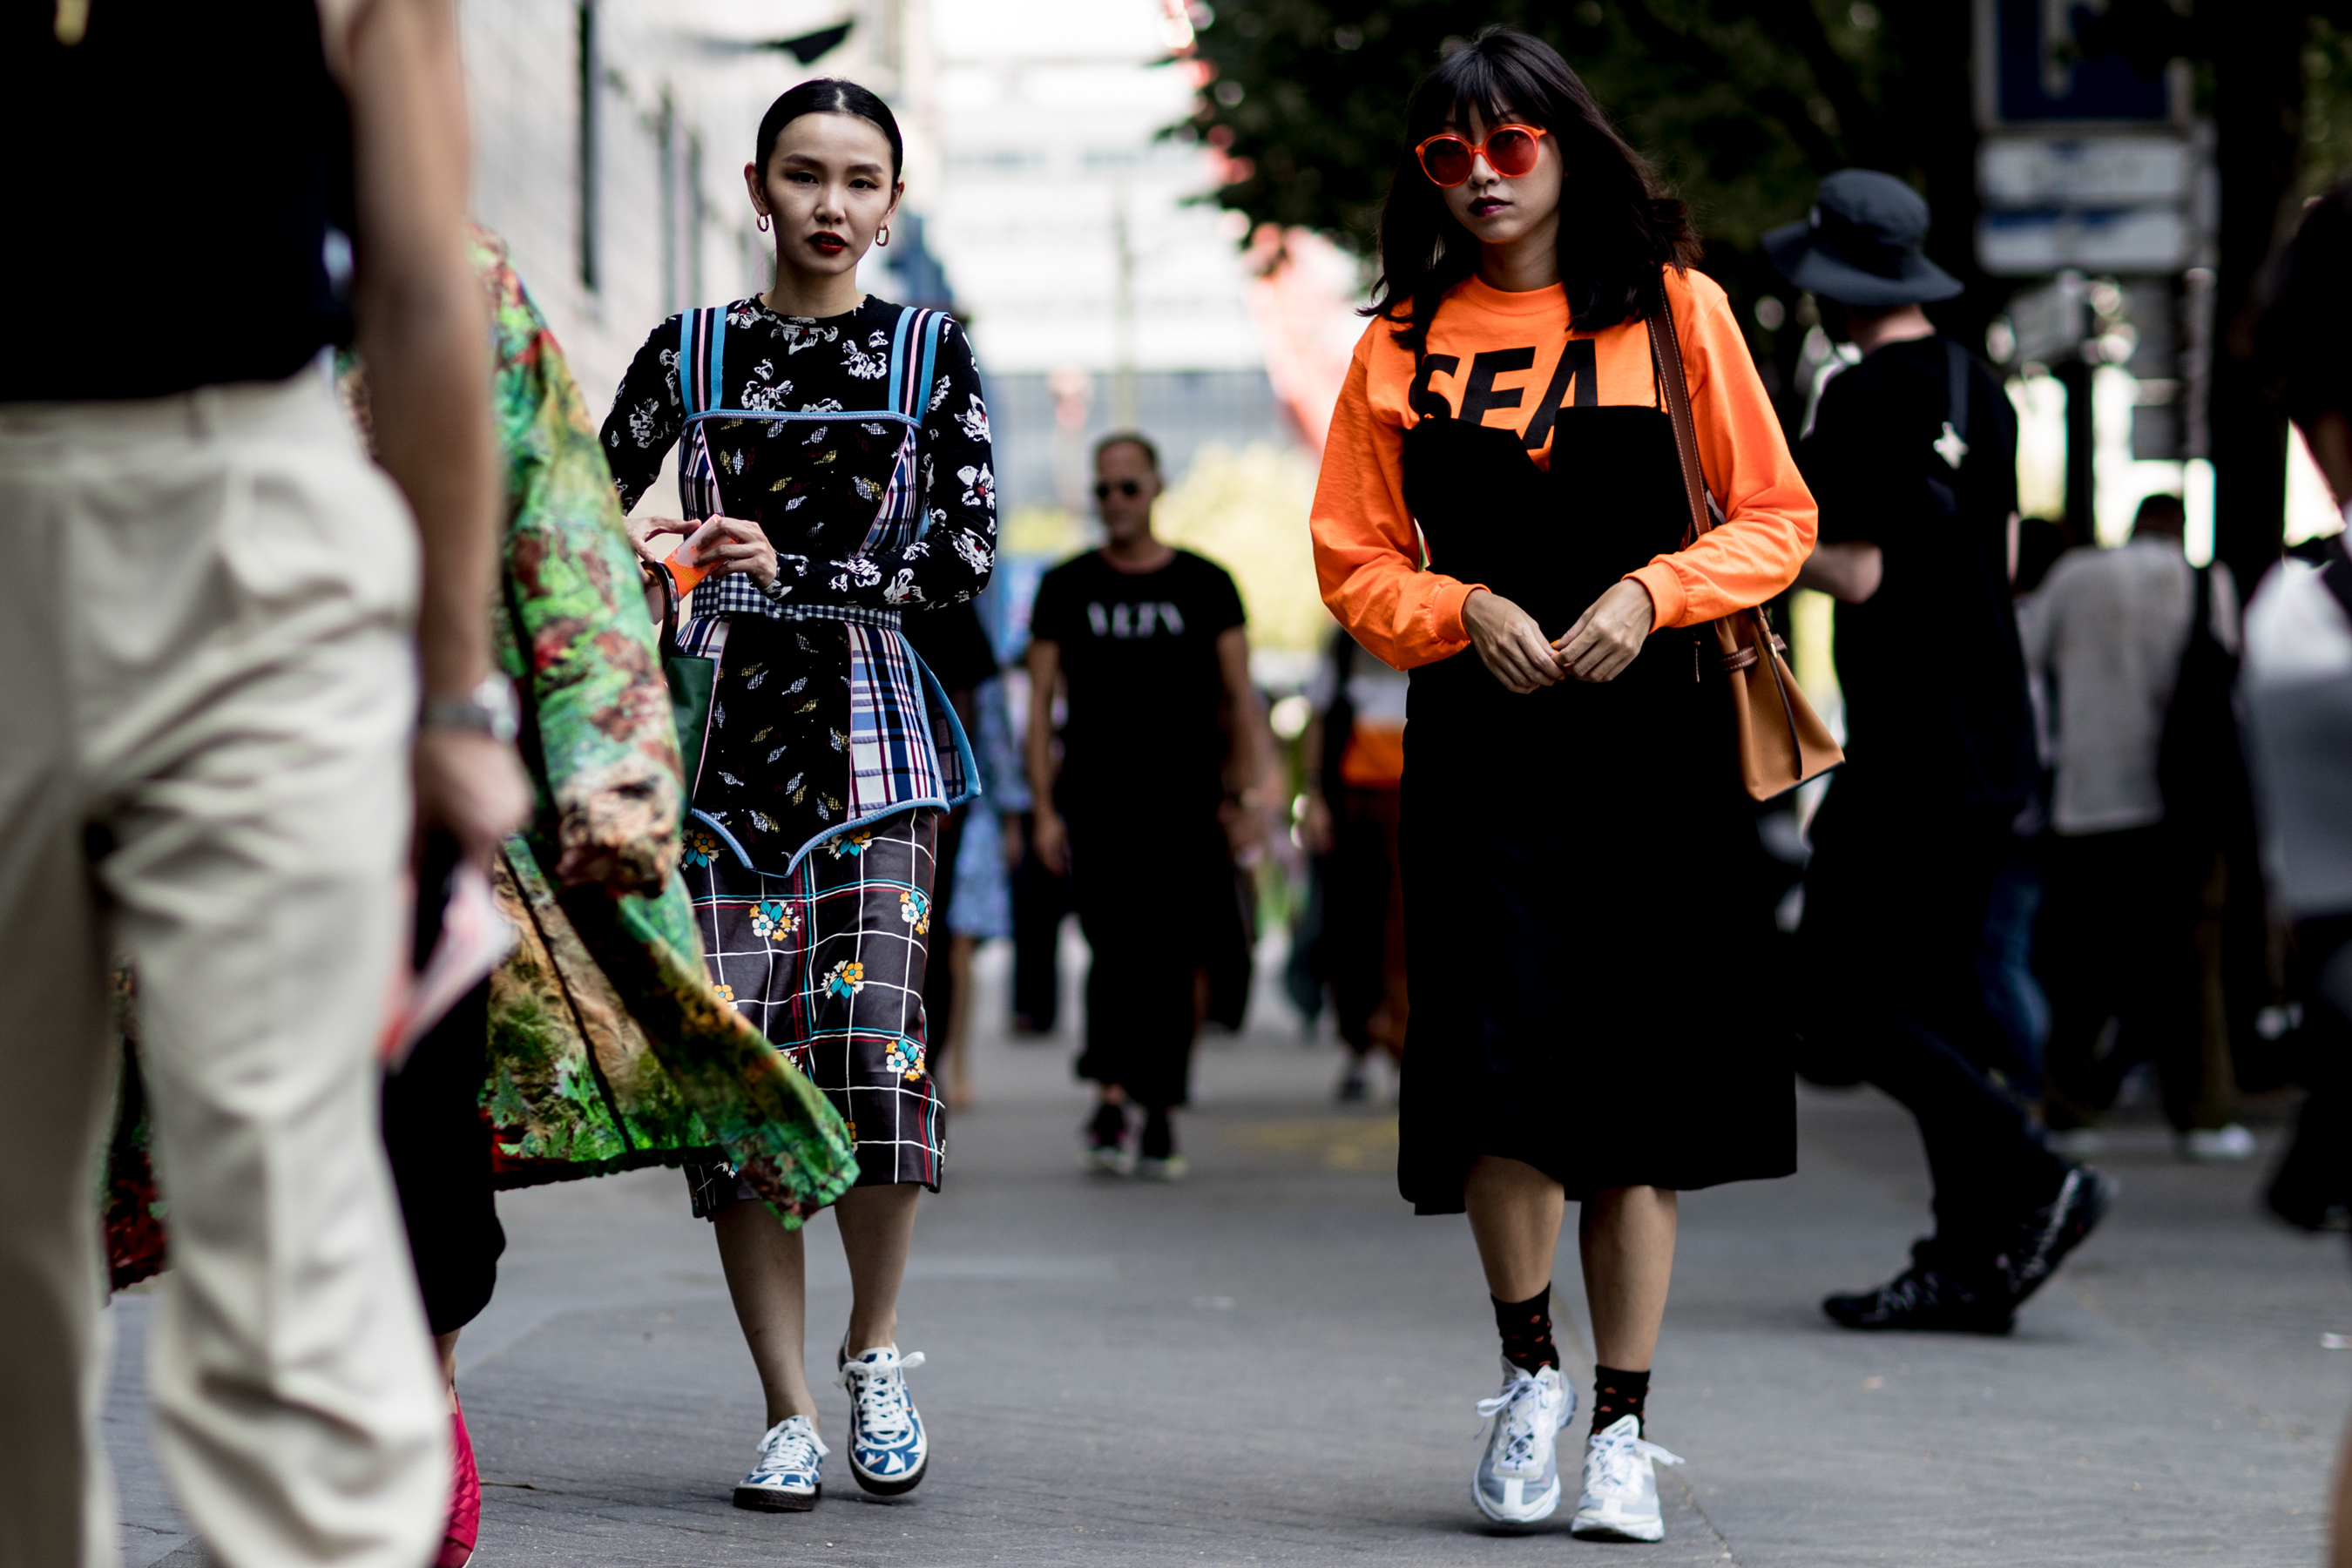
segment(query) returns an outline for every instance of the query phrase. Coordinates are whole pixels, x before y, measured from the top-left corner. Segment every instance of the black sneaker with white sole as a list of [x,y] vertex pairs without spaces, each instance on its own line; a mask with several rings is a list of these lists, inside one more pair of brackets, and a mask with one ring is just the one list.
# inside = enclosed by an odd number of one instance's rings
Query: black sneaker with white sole
[[1972,1291],[1929,1266],[1916,1263],[1894,1279],[1872,1290],[1828,1296],[1822,1303],[1825,1314],[1842,1326],[1860,1331],[1905,1331],[2006,1334],[2014,1327],[2011,1302],[1994,1293]]
[[2088,1236],[2106,1214],[2119,1184],[2114,1179],[2088,1166],[2070,1166],[2054,1198],[2019,1223],[2011,1244],[1994,1261],[2010,1293],[2011,1307],[2021,1304],[2051,1278],[2063,1259]]
[[1131,1172],[1134,1160],[1127,1146],[1129,1123],[1123,1105],[1106,1102],[1100,1104],[1083,1131],[1087,1162],[1090,1169],[1102,1174],[1125,1175]]
[[2069,1165],[2053,1199],[2020,1218],[2010,1230],[2008,1243],[1984,1268],[1970,1270],[1966,1280],[1919,1260],[1895,1279],[1873,1291],[1831,1296],[1822,1303],[1825,1313],[1843,1326],[1861,1330],[1902,1330],[2000,1334],[2011,1331],[2016,1308],[2033,1294],[2104,1217],[2118,1187],[2114,1179],[2087,1166]]

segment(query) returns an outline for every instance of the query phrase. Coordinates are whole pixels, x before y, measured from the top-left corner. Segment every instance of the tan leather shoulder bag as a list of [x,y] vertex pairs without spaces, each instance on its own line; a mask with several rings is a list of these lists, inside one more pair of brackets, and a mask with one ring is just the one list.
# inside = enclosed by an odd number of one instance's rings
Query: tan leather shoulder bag
[[[1721,669],[1730,684],[1738,763],[1745,791],[1758,802],[1772,799],[1844,761],[1843,752],[1803,694],[1786,661],[1784,641],[1773,633],[1760,605],[1708,623]],[[1647,321],[1653,351],[1674,432],[1691,519],[1685,546],[1712,527],[1711,503],[1701,465],[1682,353],[1663,286]]]

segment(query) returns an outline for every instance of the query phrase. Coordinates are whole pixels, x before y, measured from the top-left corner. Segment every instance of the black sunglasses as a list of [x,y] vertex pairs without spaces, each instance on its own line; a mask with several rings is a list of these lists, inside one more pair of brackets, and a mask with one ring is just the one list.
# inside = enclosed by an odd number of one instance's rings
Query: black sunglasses
[[1117,481],[1098,480],[1093,487],[1093,494],[1097,501],[1107,500],[1115,490],[1126,499],[1134,499],[1139,495],[1143,487],[1140,481],[1129,479]]

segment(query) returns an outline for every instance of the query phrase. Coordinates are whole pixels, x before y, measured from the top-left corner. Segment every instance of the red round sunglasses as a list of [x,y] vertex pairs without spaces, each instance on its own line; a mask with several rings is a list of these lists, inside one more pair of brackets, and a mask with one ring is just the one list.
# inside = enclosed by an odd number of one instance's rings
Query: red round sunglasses
[[1415,153],[1425,174],[1437,186],[1451,188],[1468,180],[1477,157],[1483,155],[1498,176],[1514,179],[1530,174],[1538,164],[1541,129],[1514,122],[1491,127],[1483,142],[1475,143],[1454,132],[1440,132],[1417,144]]

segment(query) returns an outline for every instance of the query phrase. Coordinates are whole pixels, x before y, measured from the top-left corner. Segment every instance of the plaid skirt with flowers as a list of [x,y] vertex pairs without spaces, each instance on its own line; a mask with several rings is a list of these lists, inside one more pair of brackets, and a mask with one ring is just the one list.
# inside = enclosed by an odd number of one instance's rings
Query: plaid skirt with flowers
[[[860,1185],[915,1183],[938,1190],[945,1155],[945,1104],[928,1069],[922,996],[931,913],[937,811],[919,807],[836,835],[819,845],[788,877],[748,870],[715,835],[689,820],[684,836],[683,871],[712,978],[720,992],[823,1092],[846,1121],[856,1148]],[[752,1195],[728,1166],[688,1166],[696,1213],[706,1216]]]

